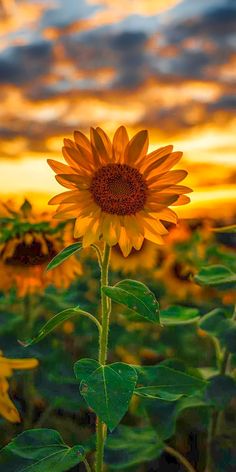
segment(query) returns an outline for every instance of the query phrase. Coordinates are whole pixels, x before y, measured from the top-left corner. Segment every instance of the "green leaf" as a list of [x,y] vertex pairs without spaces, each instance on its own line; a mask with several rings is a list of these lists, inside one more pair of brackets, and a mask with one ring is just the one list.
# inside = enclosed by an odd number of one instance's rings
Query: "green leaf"
[[184,372],[162,365],[155,366],[141,366],[135,367],[138,375],[138,379],[137,383],[142,385],[138,386],[135,391],[136,395],[140,392],[142,396],[146,393],[144,387],[148,386],[147,392],[149,399],[151,390],[153,391],[153,397],[163,399],[167,401],[172,401],[183,395],[190,396],[203,389],[207,386],[207,382],[198,377],[195,377]]
[[219,233],[236,233],[236,225],[232,225],[228,226],[216,228],[213,228],[213,231]]
[[215,309],[210,312],[202,317],[199,323],[199,327],[211,335],[217,338],[224,347],[231,353],[236,353],[236,322],[232,319],[227,317],[222,309]]
[[189,324],[197,322],[199,319],[199,309],[195,308],[180,306],[176,305],[178,306],[171,306],[163,310],[161,310],[160,314],[160,318],[161,324],[166,325],[174,325]]
[[60,324],[74,316],[79,315],[81,311],[78,306],[75,308],[69,308],[65,310],[62,311],[54,316],[43,325],[38,334],[34,338],[26,340],[27,341],[19,341],[22,346],[27,347],[33,344],[35,344],[42,340],[44,338],[51,332],[60,325]]
[[[95,411],[98,416],[108,427],[111,431],[118,425],[128,408],[130,400],[133,394],[137,379],[136,371],[130,366],[124,363],[118,363],[102,366],[96,366],[96,361],[88,362],[90,360],[86,359],[80,365],[76,364],[75,369],[77,378],[83,377],[80,384],[80,392],[90,407]],[[86,364],[88,368],[88,372],[86,372]]]
[[156,323],[160,323],[159,316],[159,305],[156,299],[154,294],[149,290],[147,286],[140,282],[133,280],[127,279],[117,283],[114,287],[104,286],[102,289],[105,294],[114,301],[121,304],[126,306],[134,311],[141,316],[150,321]]
[[100,367],[100,366],[99,362],[93,359],[85,358],[84,359],[78,360],[74,365],[74,370],[76,378],[80,383],[82,380],[86,381],[87,377]]
[[178,418],[182,412],[188,409],[192,408],[207,407],[206,401],[204,399],[202,394],[200,393],[190,397],[183,397],[175,402],[166,401],[161,399],[157,399],[154,401],[144,399],[142,400],[151,423],[153,427],[157,432],[158,436],[162,438],[162,440],[166,440],[174,434],[175,430],[175,425]]
[[15,438],[6,446],[0,451],[0,464],[5,472],[65,472],[84,460],[84,449],[80,446],[75,446],[71,448],[65,444],[59,433],[57,431],[50,429],[36,429],[34,430],[28,430],[22,433]]
[[159,457],[163,450],[164,444],[155,431],[149,427],[142,427],[140,428],[136,427],[132,428],[128,426],[120,425],[114,433],[109,435],[106,442],[105,451],[105,460],[111,469],[116,470],[123,470],[130,467],[153,460]]
[[135,389],[134,393],[139,396],[144,398],[155,399],[163,399],[167,401],[175,401],[182,397],[184,395],[182,394],[178,394],[165,391],[164,392],[157,386],[149,386],[147,387],[140,387]]
[[52,269],[53,269],[61,264],[72,255],[76,252],[82,249],[82,243],[80,242],[76,242],[65,248],[60,252],[51,260],[46,269],[48,271]]
[[208,402],[218,410],[224,410],[231,400],[236,397],[236,383],[232,377],[224,375],[217,375],[210,379],[209,384],[206,390],[206,398]]
[[202,267],[200,271],[194,278],[195,282],[200,285],[213,287],[224,290],[225,289],[232,288],[236,287],[236,274],[232,270],[225,266],[221,265],[213,265],[206,267]]

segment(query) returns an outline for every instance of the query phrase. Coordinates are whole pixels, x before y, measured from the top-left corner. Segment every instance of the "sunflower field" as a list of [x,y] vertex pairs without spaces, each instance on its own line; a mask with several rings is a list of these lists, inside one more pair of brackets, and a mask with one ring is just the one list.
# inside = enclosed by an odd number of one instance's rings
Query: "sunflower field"
[[190,2],[186,0],[112,2],[108,0],[55,1],[33,0],[1,0],[0,5],[0,156],[1,160],[0,185],[0,472],[236,472],[236,257],[234,125],[233,104],[230,96],[235,67],[235,53],[233,45],[235,6],[225,0]]

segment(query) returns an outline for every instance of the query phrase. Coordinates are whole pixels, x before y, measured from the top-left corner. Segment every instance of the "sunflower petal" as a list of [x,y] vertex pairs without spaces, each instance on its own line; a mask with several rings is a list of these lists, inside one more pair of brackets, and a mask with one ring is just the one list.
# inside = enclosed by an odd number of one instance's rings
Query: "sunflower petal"
[[91,181],[91,177],[81,176],[77,174],[58,174],[57,177],[60,177],[65,180],[69,182],[73,183],[79,188],[83,188],[88,189],[90,185]]
[[148,148],[149,143],[148,134],[147,130],[143,130],[139,132],[131,139],[131,140],[127,146],[125,151],[124,162],[129,164],[130,166],[134,165],[141,159],[146,155]]
[[158,213],[158,218],[161,220],[170,222],[176,224],[178,220],[178,218],[175,212],[169,208],[166,208],[162,210]]
[[155,181],[157,175],[160,174],[164,173],[168,171],[179,162],[183,154],[182,152],[175,152],[163,157],[154,162],[148,166],[143,174],[143,177],[147,179],[148,184],[151,185],[152,181],[156,182]]
[[67,165],[60,162],[56,161],[52,159],[47,159],[47,161],[49,165],[53,170],[54,172],[59,174],[76,173],[76,172],[74,169]]
[[191,201],[189,197],[185,195],[180,195],[174,203],[171,204],[174,206],[178,206],[187,204]]
[[112,155],[112,144],[109,137],[108,136],[101,127],[96,127],[96,130],[102,140],[105,147],[107,151],[107,153],[111,161]]
[[161,158],[167,156],[173,151],[173,146],[171,145],[167,145],[169,146],[162,147],[146,155],[144,160],[143,160],[141,164],[142,168],[143,173],[149,165]]
[[124,256],[125,257],[127,257],[129,254],[132,248],[132,245],[130,239],[124,226],[121,226],[121,228],[119,240],[119,245]]
[[113,138],[113,160],[118,163],[123,163],[124,159],[124,155],[126,147],[129,143],[129,139],[126,128],[124,126],[120,126],[116,131]]
[[166,187],[170,187],[174,184],[175,184],[184,179],[185,179],[188,174],[187,171],[183,170],[172,170],[160,175],[161,176],[157,176],[155,183],[154,183],[150,186],[152,190],[160,190],[165,188]]
[[76,130],[75,132],[74,130],[74,139],[76,144],[82,147],[87,150],[87,151],[91,153],[92,152],[91,147],[91,145],[89,139],[81,132]]

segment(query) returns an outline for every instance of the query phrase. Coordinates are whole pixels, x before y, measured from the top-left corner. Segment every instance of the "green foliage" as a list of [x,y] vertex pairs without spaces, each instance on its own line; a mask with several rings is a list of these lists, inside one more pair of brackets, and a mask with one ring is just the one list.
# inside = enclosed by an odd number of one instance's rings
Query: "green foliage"
[[206,267],[202,267],[199,273],[195,275],[194,280],[200,285],[214,287],[220,290],[230,289],[236,287],[236,274],[232,270],[225,266],[221,265],[213,265]]
[[65,248],[60,252],[52,259],[48,265],[46,270],[48,271],[57,267],[63,263],[64,261],[70,257],[75,253],[82,249],[82,244],[81,242],[77,242],[70,245]]
[[116,302],[126,306],[144,318],[154,323],[160,323],[159,314],[159,304],[155,297],[155,295],[149,290],[147,286],[140,282],[134,280],[126,279],[111,287],[107,286],[102,287],[103,292],[111,299]]
[[230,352],[236,354],[236,322],[232,319],[226,316],[225,312],[221,309],[214,309],[203,317],[201,319],[199,323],[199,327],[211,335],[217,338],[224,347]]
[[190,396],[207,387],[207,382],[198,377],[195,377],[179,370],[168,367],[165,365],[158,365],[156,366],[147,366],[135,367],[138,375],[138,380],[137,382],[139,386],[134,390],[136,394],[150,399],[157,398],[169,401],[174,401],[178,399],[183,395]]
[[38,343],[40,341],[61,324],[72,317],[76,316],[81,314],[81,311],[79,307],[75,307],[77,308],[70,308],[66,309],[52,317],[51,319],[46,322],[40,330],[38,334],[38,335],[31,339],[29,339],[23,342],[21,340],[21,344],[25,347]]
[[181,306],[175,305],[167,308],[163,310],[161,310],[160,315],[160,320],[161,324],[168,326],[169,325],[178,325],[196,323],[199,319],[199,310],[196,308]]
[[155,431],[155,430],[150,427],[136,427],[132,428],[121,424],[114,433],[109,435],[106,443],[105,456],[105,460],[109,465],[111,469],[118,470],[123,470],[129,467],[136,466],[136,465],[150,461],[159,457],[163,450],[164,444]]
[[104,366],[100,365],[94,360],[85,359],[77,362],[75,365],[75,372],[76,376],[80,381],[80,392],[90,407],[95,411],[98,416],[108,427],[111,431],[118,425],[128,408],[130,400],[133,394],[137,379],[136,371],[130,366],[124,363],[116,363]]
[[219,410],[224,410],[233,398],[236,398],[236,383],[233,378],[227,375],[217,375],[210,379],[209,383],[206,390],[206,398],[208,403],[214,407]]
[[5,447],[0,452],[0,461],[1,469],[5,472],[22,472],[26,471],[35,472],[63,472],[68,470],[84,460],[84,450],[82,446],[75,446],[71,448],[65,444],[59,433],[57,431],[50,429],[36,429],[34,430],[28,430],[19,435],[15,438]]
[[165,441],[175,434],[176,422],[181,413],[188,409],[202,407],[206,408],[207,405],[202,393],[198,393],[193,396],[187,397],[183,397],[176,401],[172,401],[172,402],[160,399],[156,399],[155,401],[151,401],[148,399],[143,399],[143,403],[146,411],[148,415],[150,422],[160,438]]

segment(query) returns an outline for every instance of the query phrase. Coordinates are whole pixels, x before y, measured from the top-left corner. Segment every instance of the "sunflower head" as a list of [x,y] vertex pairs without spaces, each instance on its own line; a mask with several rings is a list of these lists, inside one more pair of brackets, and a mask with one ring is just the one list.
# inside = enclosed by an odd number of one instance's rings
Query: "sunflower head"
[[73,140],[65,139],[62,151],[66,164],[52,160],[48,160],[49,164],[56,173],[56,180],[69,190],[52,198],[49,203],[59,205],[55,217],[65,219],[75,218],[74,237],[83,237],[83,243],[85,247],[101,239],[111,246],[118,244],[124,256],[128,256],[132,247],[139,251],[145,238],[157,244],[163,244],[162,236],[168,232],[162,222],[177,223],[177,216],[168,206],[173,205],[181,205],[189,202],[189,198],[184,195],[192,190],[188,188],[177,184],[187,176],[186,170],[170,170],[181,158],[182,152],[173,152],[173,146],[162,147],[148,154],[148,131],[140,131],[130,141],[125,127],[121,126],[116,130],[112,143],[107,135],[101,128],[91,129],[90,140],[79,131],[75,131]]
[[65,244],[64,240],[68,238],[68,230],[64,230],[68,225],[65,221],[58,224],[55,220],[51,223],[50,215],[43,213],[39,214],[34,212],[30,203],[26,199],[21,207],[17,210],[6,204],[7,213],[1,219],[0,242],[0,262],[4,276],[0,282],[0,288],[6,291],[13,286],[17,287],[19,295],[23,296],[27,293],[32,293],[43,288],[47,285],[53,282],[59,288],[68,286],[76,273],[81,273],[81,268],[79,263],[75,258],[71,261],[70,268],[67,263],[63,272],[57,269],[47,274],[45,272],[45,267],[54,256],[63,248]]

